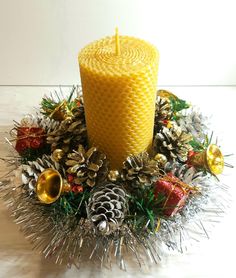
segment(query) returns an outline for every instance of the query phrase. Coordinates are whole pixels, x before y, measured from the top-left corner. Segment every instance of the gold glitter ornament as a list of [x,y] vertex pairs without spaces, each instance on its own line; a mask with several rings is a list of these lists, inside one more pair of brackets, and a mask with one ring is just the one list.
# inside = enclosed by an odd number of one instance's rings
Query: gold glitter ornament
[[163,154],[159,153],[155,155],[154,160],[158,162],[158,164],[160,167],[164,167],[167,162],[168,161],[166,156]]
[[108,178],[109,180],[115,182],[113,181],[117,181],[118,178],[119,180],[120,174],[118,170],[110,170],[108,174]]
[[62,159],[65,154],[65,152],[61,149],[55,149],[52,154],[52,159],[53,157],[54,161],[58,162]]

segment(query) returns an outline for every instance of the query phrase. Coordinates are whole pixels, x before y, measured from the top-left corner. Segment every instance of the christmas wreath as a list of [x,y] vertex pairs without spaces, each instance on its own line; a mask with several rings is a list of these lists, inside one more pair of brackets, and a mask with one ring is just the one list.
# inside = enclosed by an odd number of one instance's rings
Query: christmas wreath
[[[167,250],[182,251],[189,240],[209,235],[207,225],[219,217],[225,211],[224,196],[227,192],[226,186],[222,184],[216,176],[222,172],[224,165],[232,167],[224,161],[224,157],[216,143],[212,143],[213,135],[209,136],[207,120],[198,110],[169,92],[162,90],[157,91],[153,147],[149,153],[143,152],[135,156],[129,156],[123,163],[122,169],[110,169],[107,157],[97,147],[88,145],[82,93],[74,86],[68,97],[63,99],[56,93],[42,99],[38,114],[24,116],[20,123],[16,123],[10,133],[11,137],[7,140],[14,148],[15,156],[3,160],[14,170],[0,182],[1,194],[6,201],[17,223],[27,238],[44,254],[45,258],[52,257],[56,262],[79,266],[80,261],[85,258],[87,249],[91,250],[89,258],[99,257],[102,264],[109,264],[114,256],[120,268],[126,269],[126,258],[132,254],[140,266],[145,263],[144,254],[147,260],[156,263]],[[20,183],[11,178],[16,174],[20,175]]]

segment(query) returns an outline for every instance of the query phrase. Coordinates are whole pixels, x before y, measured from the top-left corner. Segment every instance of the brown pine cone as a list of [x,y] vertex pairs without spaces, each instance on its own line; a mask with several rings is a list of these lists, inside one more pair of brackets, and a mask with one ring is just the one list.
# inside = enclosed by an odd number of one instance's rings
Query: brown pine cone
[[106,155],[100,152],[94,147],[91,148],[86,152],[83,146],[79,144],[78,150],[68,154],[68,159],[65,164],[70,167],[66,170],[70,174],[75,174],[76,176],[75,182],[79,184],[84,183],[91,187],[93,187],[96,183],[100,182],[106,178],[108,171],[108,163],[106,157]]
[[137,186],[141,186],[141,187],[150,185],[156,180],[159,175],[159,171],[158,162],[154,160],[150,160],[148,153],[144,152],[136,156],[131,156],[127,158],[123,165],[122,175],[122,179],[127,182],[136,187]]
[[51,132],[49,134],[47,138],[47,143],[52,145],[51,146],[51,150],[53,151],[58,148],[63,150],[66,154],[67,153],[72,149],[78,146],[78,144],[84,143],[86,140],[86,127],[85,122],[84,109],[83,105],[80,105],[80,106],[73,109],[73,116],[67,118],[60,123],[60,125]]
[[154,147],[156,152],[159,153],[164,154],[167,158],[172,160],[174,161],[177,159],[182,162],[186,161],[189,150],[191,150],[191,147],[189,143],[192,139],[192,135],[189,133],[183,132],[179,126],[175,123],[173,121],[171,129],[164,126],[161,129],[156,135],[154,141]]

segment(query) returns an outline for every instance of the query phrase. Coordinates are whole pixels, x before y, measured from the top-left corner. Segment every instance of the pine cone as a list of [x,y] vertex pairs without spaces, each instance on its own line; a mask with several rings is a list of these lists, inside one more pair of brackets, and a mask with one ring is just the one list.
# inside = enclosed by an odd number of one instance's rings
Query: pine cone
[[187,164],[183,164],[178,162],[172,162],[174,163],[168,162],[167,162],[164,168],[164,170],[166,173],[170,173],[171,172],[174,176],[178,178],[185,183],[191,185],[197,185],[199,178],[201,178],[205,175],[204,174],[203,172],[199,172],[193,167],[188,166]]
[[171,102],[168,98],[163,98],[159,96],[157,96],[156,102],[155,119],[155,124],[154,129],[155,133],[159,131],[163,125],[163,121],[171,119],[173,115],[172,111]]
[[49,117],[43,116],[45,115],[38,114],[36,118],[37,124],[38,127],[42,128],[45,132],[47,134],[59,128],[60,122],[58,121],[56,121],[52,119]]
[[126,160],[123,165],[122,175],[122,179],[127,182],[132,184],[134,186],[140,186],[142,187],[151,185],[154,180],[158,177],[159,173],[158,162],[154,160],[150,160],[148,153],[144,152],[136,156],[129,156]]
[[36,184],[38,177],[45,169],[50,168],[60,171],[65,177],[65,173],[64,170],[60,164],[52,160],[50,156],[46,155],[43,155],[42,158],[39,158],[34,161],[28,161],[28,164],[23,164],[22,167],[22,182],[24,186],[25,189],[28,190],[30,195],[34,194]]
[[183,132],[179,126],[177,124],[173,123],[172,127],[170,129],[164,126],[162,128],[156,135],[154,141],[154,147],[157,153],[161,153],[165,155],[168,159],[170,159],[174,161],[177,159],[180,161],[184,162],[188,159],[187,158],[188,153],[191,148],[191,147],[189,143],[192,139],[192,138],[191,134]]
[[82,145],[79,145],[78,150],[68,154],[68,159],[65,164],[70,167],[67,170],[68,173],[77,175],[76,183],[85,183],[92,188],[97,182],[101,182],[107,176],[108,170],[108,164],[106,159],[106,155],[100,152],[94,147],[91,148],[86,152]]
[[103,235],[107,235],[117,230],[121,225],[125,217],[126,213],[128,209],[128,203],[126,197],[126,193],[122,187],[112,183],[108,183],[101,186],[96,187],[92,190],[87,209],[88,218],[95,226],[97,231]]
[[51,144],[51,150],[53,151],[58,148],[63,150],[67,154],[71,148],[72,149],[78,146],[78,144],[82,143],[86,141],[86,127],[85,122],[84,109],[83,105],[80,105],[80,106],[73,109],[73,117],[69,117],[62,121],[59,126],[55,128],[55,130],[50,133],[47,138],[47,143]]
[[183,115],[177,120],[178,125],[179,125],[184,132],[192,133],[193,137],[197,138],[201,140],[205,139],[205,134],[207,133],[207,129],[208,129],[205,123],[206,122],[206,118],[199,112],[195,110],[192,110],[190,113]]

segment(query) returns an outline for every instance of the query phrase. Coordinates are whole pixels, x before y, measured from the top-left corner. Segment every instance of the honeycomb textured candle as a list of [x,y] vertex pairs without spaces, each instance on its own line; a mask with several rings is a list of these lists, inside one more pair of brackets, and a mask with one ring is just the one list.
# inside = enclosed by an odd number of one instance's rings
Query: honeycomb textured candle
[[157,79],[158,61],[158,53],[155,47],[144,41],[136,38],[124,36],[120,36],[120,54],[116,56],[115,45],[115,37],[108,37],[92,43],[85,47],[79,54],[79,62],[84,101],[85,109],[85,113],[88,135],[90,145],[97,146],[101,151],[105,152],[113,169],[120,169],[124,160],[130,155],[134,155],[149,149],[152,144],[154,120]]

